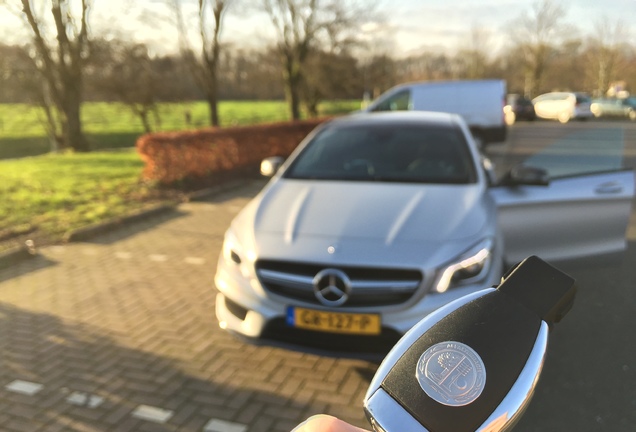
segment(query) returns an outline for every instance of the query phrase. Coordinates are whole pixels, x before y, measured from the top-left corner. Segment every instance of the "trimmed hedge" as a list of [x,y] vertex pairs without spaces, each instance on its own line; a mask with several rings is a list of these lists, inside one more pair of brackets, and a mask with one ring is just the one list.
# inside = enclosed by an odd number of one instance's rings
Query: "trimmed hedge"
[[137,150],[145,164],[143,175],[144,179],[156,181],[162,185],[173,185],[180,182],[197,183],[225,174],[242,173],[259,165],[262,159],[273,155],[287,157],[296,147],[315,127],[327,119],[309,120],[258,125],[241,127],[209,128],[191,131],[150,133],[142,136],[136,142]]

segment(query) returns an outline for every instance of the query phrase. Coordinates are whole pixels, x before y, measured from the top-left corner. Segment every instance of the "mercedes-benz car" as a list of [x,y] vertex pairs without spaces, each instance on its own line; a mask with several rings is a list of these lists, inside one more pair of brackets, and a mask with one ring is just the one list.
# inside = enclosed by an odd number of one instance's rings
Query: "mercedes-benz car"
[[264,160],[261,169],[274,176],[260,193],[236,216],[226,233],[215,276],[217,290],[216,313],[221,327],[243,336],[322,346],[333,350],[388,347],[426,315],[454,299],[498,283],[505,268],[532,254],[550,260],[619,251],[625,247],[625,233],[634,191],[634,175],[630,170],[603,170],[587,175],[558,172],[559,178],[551,180],[549,171],[526,165],[517,166],[497,185],[489,161],[481,155],[464,121],[458,115],[426,112],[392,112],[350,115],[327,122],[311,133],[285,162],[279,157]]

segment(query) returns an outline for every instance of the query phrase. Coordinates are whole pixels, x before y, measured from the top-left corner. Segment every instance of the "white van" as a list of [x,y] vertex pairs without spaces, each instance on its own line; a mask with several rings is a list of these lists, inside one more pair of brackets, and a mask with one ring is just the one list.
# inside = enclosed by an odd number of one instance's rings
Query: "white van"
[[477,142],[482,145],[489,143],[505,141],[507,132],[503,108],[505,104],[506,92],[506,84],[504,80],[469,80],[465,81],[415,82],[396,86],[386,92],[363,110],[368,112],[381,111],[414,110],[421,110],[453,113],[461,115],[468,125]]

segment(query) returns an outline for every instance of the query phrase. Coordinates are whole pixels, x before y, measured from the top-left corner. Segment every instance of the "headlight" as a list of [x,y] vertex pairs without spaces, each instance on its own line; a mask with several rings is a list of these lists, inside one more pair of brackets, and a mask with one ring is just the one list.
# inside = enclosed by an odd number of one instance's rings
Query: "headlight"
[[445,292],[450,288],[464,284],[477,282],[482,279],[487,275],[491,264],[492,258],[493,243],[492,239],[484,239],[459,257],[455,261],[441,269],[433,290],[439,293]]

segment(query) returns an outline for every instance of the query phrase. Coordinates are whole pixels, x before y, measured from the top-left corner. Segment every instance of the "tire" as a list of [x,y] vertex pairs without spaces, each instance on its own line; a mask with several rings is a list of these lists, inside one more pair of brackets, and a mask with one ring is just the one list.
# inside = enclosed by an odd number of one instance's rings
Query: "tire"
[[563,124],[564,124],[568,123],[570,119],[570,115],[568,112],[564,111],[558,114],[558,121]]
[[514,124],[516,121],[516,116],[514,112],[512,111],[505,113],[505,117],[504,117],[506,125],[510,126]]
[[636,110],[631,110],[628,115],[629,119],[633,121],[635,121],[636,119]]

